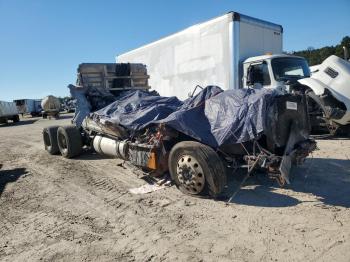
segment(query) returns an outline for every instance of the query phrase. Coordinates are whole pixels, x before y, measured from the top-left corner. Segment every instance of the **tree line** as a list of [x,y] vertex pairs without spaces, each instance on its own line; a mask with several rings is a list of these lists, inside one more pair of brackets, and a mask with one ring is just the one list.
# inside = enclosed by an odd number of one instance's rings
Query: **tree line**
[[291,54],[303,57],[308,60],[309,66],[320,64],[325,60],[325,59],[331,55],[335,55],[339,57],[344,58],[344,53],[343,46],[347,47],[350,52],[350,38],[349,36],[345,36],[338,45],[332,46],[328,46],[316,49],[312,47],[307,48],[306,50],[296,51],[291,52]]

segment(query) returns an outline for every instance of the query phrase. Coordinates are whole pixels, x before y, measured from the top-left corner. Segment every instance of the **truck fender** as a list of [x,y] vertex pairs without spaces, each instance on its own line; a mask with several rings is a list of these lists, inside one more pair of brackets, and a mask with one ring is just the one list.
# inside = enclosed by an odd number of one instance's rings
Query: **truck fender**
[[301,79],[297,81],[303,85],[308,86],[316,95],[320,95],[324,94],[325,91],[328,87],[321,82],[316,79],[310,78],[303,78],[305,79]]
[[345,125],[350,124],[350,100],[345,94],[341,94],[332,88],[324,84],[318,80],[316,79],[310,78],[306,78],[304,79],[297,80],[300,81],[298,82],[308,87],[313,91],[315,95],[313,98],[316,103],[320,105],[324,112],[326,112],[326,110],[323,104],[320,100],[315,97],[320,96],[321,96],[326,93],[325,92],[326,90],[329,91],[332,96],[339,102],[344,104],[346,108],[346,114],[340,119],[330,119],[333,121],[341,125]]
[[306,78],[298,80],[299,82],[300,83],[310,88],[315,94],[315,95],[320,96],[324,94],[326,89],[330,92],[333,97],[340,102],[344,103],[347,109],[347,111],[350,111],[350,98],[345,94],[340,93],[335,90],[332,88],[324,84],[320,81],[316,79],[310,78]]

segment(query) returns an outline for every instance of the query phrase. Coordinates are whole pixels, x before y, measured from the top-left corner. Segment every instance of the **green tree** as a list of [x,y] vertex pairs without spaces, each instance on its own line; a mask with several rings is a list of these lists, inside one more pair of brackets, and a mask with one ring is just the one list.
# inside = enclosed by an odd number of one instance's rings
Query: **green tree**
[[328,46],[316,49],[312,47],[309,47],[305,50],[298,51],[292,52],[292,54],[303,57],[307,60],[310,66],[322,63],[326,58],[332,55],[335,55],[342,58],[344,57],[344,53],[343,46],[344,46],[349,49],[350,49],[350,36],[345,36],[338,45],[334,46]]

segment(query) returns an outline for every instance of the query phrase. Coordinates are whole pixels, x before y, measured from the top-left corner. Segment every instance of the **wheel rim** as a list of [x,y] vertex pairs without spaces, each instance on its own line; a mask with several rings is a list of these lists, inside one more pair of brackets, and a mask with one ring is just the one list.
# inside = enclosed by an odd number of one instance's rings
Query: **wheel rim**
[[198,194],[203,190],[205,183],[205,179],[203,170],[196,158],[192,156],[188,155],[184,155],[179,158],[179,159],[177,163],[177,177],[179,182],[185,191],[190,194]]
[[68,148],[66,139],[64,135],[60,133],[58,135],[59,148],[60,147],[62,152],[66,152]]

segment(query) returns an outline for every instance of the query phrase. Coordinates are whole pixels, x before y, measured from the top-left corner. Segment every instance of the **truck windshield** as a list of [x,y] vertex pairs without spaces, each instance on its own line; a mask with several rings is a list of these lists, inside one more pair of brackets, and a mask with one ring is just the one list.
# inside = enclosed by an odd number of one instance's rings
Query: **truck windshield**
[[307,63],[305,59],[300,58],[284,57],[282,58],[274,58],[271,62],[274,75],[276,81],[295,81],[302,78],[309,77],[310,75],[310,71]]

